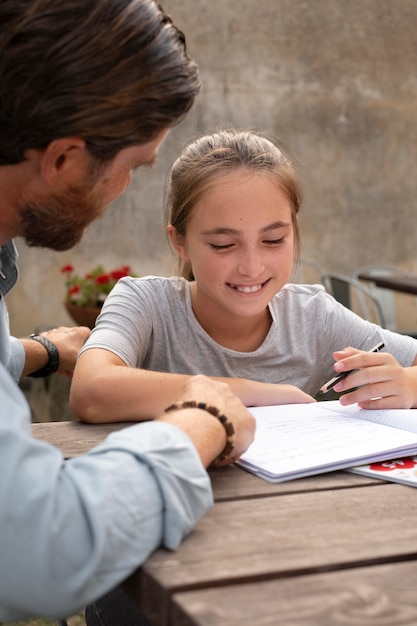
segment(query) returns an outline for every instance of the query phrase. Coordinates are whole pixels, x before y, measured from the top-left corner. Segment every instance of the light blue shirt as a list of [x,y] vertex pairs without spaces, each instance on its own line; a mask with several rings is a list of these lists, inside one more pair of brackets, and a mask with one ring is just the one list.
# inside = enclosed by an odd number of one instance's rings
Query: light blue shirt
[[[5,360],[0,366],[0,621],[13,621],[39,615],[61,617],[72,614],[113,588],[139,566],[160,545],[174,550],[213,503],[209,478],[191,442],[183,432],[170,424],[154,422],[143,423],[115,432],[88,454],[65,462],[57,448],[31,438],[30,409],[24,397],[7,370],[10,352],[3,344],[8,323],[6,308],[1,297],[0,316],[0,358]],[[4,245],[0,252],[4,269]]]
[[25,362],[25,355],[22,343],[16,338],[10,336],[9,331],[9,322],[7,310],[4,299],[4,297],[10,290],[17,281],[18,273],[16,263],[18,254],[13,241],[9,241],[6,245],[0,247],[0,362],[5,364],[12,378],[17,382],[20,378]]

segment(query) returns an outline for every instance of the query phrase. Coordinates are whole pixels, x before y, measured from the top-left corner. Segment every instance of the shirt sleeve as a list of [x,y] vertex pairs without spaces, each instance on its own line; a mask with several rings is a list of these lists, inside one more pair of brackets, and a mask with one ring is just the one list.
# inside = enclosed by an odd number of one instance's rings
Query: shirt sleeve
[[8,370],[14,381],[19,382],[24,366],[25,362],[25,353],[24,348],[22,343],[19,339],[14,337],[10,337],[10,358],[8,366]]
[[138,424],[114,433],[88,454],[66,461],[57,449],[31,437],[29,423],[29,408],[19,390],[0,365],[0,399],[1,413],[0,434],[2,445],[0,460],[0,555],[0,620],[9,621],[37,615],[56,617],[72,614],[120,583],[143,562],[160,545],[174,550],[213,503],[209,477],[188,437],[180,430],[168,423],[150,422]]
[[22,342],[17,338],[10,336],[9,327],[9,318],[4,298],[0,295],[0,361],[5,367],[15,382],[18,382],[21,376],[25,362],[25,353]]
[[[154,310],[155,301],[158,301],[158,309],[163,306],[164,299],[158,300],[158,295],[161,295],[159,282],[150,278],[134,279],[128,277],[120,279],[107,297],[92,333],[80,350],[80,354],[91,348],[102,348],[110,351],[122,359],[128,367],[142,366],[150,345],[152,336],[156,330],[154,325],[159,318],[158,312]],[[168,314],[165,309],[165,319]]]

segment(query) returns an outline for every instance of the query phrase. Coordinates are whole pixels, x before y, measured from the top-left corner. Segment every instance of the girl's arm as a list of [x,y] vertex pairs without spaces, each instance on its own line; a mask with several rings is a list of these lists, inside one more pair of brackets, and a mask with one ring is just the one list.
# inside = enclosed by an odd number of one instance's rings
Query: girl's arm
[[334,353],[336,361],[334,368],[337,373],[352,370],[357,370],[336,385],[333,390],[339,393],[355,388],[352,392],[344,394],[340,398],[341,404],[346,405],[357,403],[363,408],[370,409],[384,409],[417,408],[417,356],[411,367],[402,367],[390,353],[384,352],[375,353],[360,351],[349,347]]
[[[171,404],[182,390],[185,384],[193,376],[173,373],[163,373],[128,367],[119,357],[105,349],[91,348],[80,355],[75,369],[71,387],[70,402],[72,410],[82,421],[97,423],[102,422],[133,421],[153,419],[159,416],[167,406]],[[291,403],[305,403],[315,401],[312,397],[292,385],[281,385],[259,382],[246,379],[213,377],[213,379],[227,383],[232,391],[238,396],[245,406],[256,406]]]

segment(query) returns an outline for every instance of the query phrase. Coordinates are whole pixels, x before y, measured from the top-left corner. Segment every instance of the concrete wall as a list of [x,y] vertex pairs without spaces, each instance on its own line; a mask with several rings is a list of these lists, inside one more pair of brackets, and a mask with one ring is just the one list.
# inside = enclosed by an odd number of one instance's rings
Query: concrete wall
[[162,223],[163,184],[166,172],[186,139],[201,132],[234,125],[263,130],[273,136],[293,157],[304,185],[305,199],[302,215],[303,255],[321,263],[328,270],[349,273],[366,264],[391,264],[417,271],[416,231],[417,165],[417,1],[411,0],[163,0],[163,5],[187,34],[189,52],[199,63],[203,89],[193,110],[181,125],[172,131],[161,150],[156,167],[137,173],[130,189],[120,198],[101,220],[91,226],[82,243],[75,250],[60,254],[28,249],[19,241],[21,277],[18,287],[8,299],[13,332],[24,335],[39,325],[51,326],[72,323],[62,307],[64,288],[60,267],[68,261],[84,272],[100,261],[108,267],[129,262],[138,274],[161,274],[173,272],[172,258],[165,239]]

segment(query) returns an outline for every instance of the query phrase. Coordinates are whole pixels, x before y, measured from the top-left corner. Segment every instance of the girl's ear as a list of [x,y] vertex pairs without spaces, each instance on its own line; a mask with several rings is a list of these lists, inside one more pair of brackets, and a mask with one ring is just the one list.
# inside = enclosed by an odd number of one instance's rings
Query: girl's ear
[[169,224],[166,229],[167,236],[170,243],[176,252],[183,262],[189,262],[190,260],[186,248],[186,239],[184,235],[179,235],[176,229],[173,225]]

